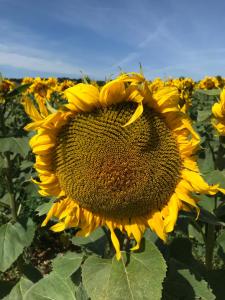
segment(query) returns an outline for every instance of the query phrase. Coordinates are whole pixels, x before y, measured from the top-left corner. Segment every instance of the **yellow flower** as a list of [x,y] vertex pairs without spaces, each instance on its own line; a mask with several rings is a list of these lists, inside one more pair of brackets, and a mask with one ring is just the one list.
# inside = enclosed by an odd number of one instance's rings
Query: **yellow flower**
[[160,78],[155,78],[151,83],[150,81],[149,88],[151,92],[154,92],[161,88],[165,86],[165,85],[164,81]]
[[194,81],[190,78],[173,78],[175,79],[170,79],[165,83],[167,86],[176,87],[178,90],[180,98],[179,105],[180,108],[182,112],[186,113],[189,109],[192,104],[191,101],[192,92],[195,85]]
[[2,81],[0,77],[0,104],[4,104],[5,103],[6,95],[16,87],[16,84],[15,83],[11,81],[6,79],[2,79]]
[[99,226],[107,226],[111,233],[111,238],[116,251],[117,259],[121,257],[119,241],[115,233],[116,228],[135,240],[137,244],[132,249],[138,249],[145,229],[149,226],[165,242],[168,233],[173,230],[180,210],[188,210],[195,208],[198,215],[199,210],[192,192],[214,195],[219,189],[218,185],[209,186],[202,178],[195,160],[195,154],[199,144],[199,136],[193,129],[187,116],[181,112],[178,105],[179,95],[176,88],[162,86],[152,93],[149,88],[149,84],[141,74],[131,73],[123,74],[100,88],[93,85],[80,83],[64,91],[69,102],[59,111],[46,113],[43,108],[43,103],[38,103],[39,110],[28,100],[24,103],[25,109],[33,122],[26,126],[26,130],[37,130],[37,134],[32,137],[30,144],[36,157],[35,167],[39,175],[39,181],[34,181],[40,186],[40,194],[44,196],[56,196],[59,200],[54,203],[42,225],[45,226],[52,217],[56,217],[59,221],[51,229],[57,232],[72,227],[80,227],[79,236],[87,236]]
[[75,84],[75,82],[70,80],[65,80],[63,81],[57,85],[58,86],[54,89],[58,92],[62,92],[70,87],[74,86]]
[[32,84],[34,82],[34,78],[30,77],[24,77],[21,84],[23,85],[26,84]]
[[199,82],[197,86],[200,89],[208,90],[217,88],[221,87],[220,84],[221,84],[219,80],[215,77],[211,77],[207,76]]
[[13,82],[9,80],[5,79],[4,78],[1,82],[0,80],[0,93],[2,94],[6,94],[12,90],[16,87],[16,84]]
[[25,97],[31,94],[39,101],[39,100],[42,101],[50,100],[51,98],[52,93],[58,89],[58,82],[56,78],[41,79],[40,77],[35,78],[35,79],[27,77],[29,78],[23,78],[22,84],[31,83],[30,87],[23,93],[23,97],[24,95]]
[[214,104],[212,108],[213,115],[215,116],[215,119],[213,123],[214,126],[217,130],[220,135],[225,135],[225,88],[224,88],[221,93],[220,96],[220,100],[219,102]]

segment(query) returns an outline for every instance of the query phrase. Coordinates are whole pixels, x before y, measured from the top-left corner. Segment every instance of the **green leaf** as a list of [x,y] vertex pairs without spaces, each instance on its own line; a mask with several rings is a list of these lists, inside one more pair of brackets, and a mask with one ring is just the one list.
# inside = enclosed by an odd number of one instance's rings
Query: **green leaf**
[[0,227],[0,246],[1,244],[0,251],[0,271],[5,272],[23,251],[24,247],[28,247],[31,243],[33,239],[35,230],[35,225],[30,219],[27,224],[27,228],[26,229],[19,223],[12,224],[10,223],[5,224]]
[[24,299],[23,296],[28,289],[33,285],[32,281],[31,281],[24,277],[22,277],[18,283],[14,286],[9,295],[8,295],[2,300],[22,300]]
[[210,150],[209,149],[205,149],[205,158],[203,159],[199,158],[198,161],[198,165],[200,169],[200,172],[203,174],[207,174],[213,171],[214,169],[214,163],[212,154]]
[[65,278],[70,276],[79,269],[83,259],[83,254],[81,254],[74,252],[68,252],[62,255],[58,255],[52,262],[53,272],[55,272],[59,275]]
[[22,161],[22,163],[20,165],[20,170],[22,171],[28,169],[26,168],[31,168],[32,167],[34,163],[30,161],[26,160]]
[[221,89],[215,89],[207,90],[197,89],[196,88],[195,93],[198,93],[210,96],[219,96],[221,92]]
[[48,300],[46,299],[53,300],[60,300],[65,299],[72,300],[76,300],[75,294],[75,290],[72,285],[70,280],[63,279],[63,278],[54,272],[53,272],[46,276],[45,277],[32,286],[24,295],[24,300]]
[[225,202],[222,203],[216,208],[215,213],[218,218],[223,217],[225,214]]
[[27,83],[29,84],[24,84],[17,87],[10,92],[8,93],[6,97],[9,98],[17,96],[24,92],[30,87],[31,83]]
[[156,242],[159,238],[155,232],[154,232],[149,228],[147,228],[144,233],[144,235],[143,235],[145,239],[150,241],[151,242],[155,244]]
[[225,189],[225,175],[223,171],[215,170],[211,172],[205,176],[206,179],[209,184],[217,184],[219,183],[221,187],[224,187]]
[[72,243],[75,245],[82,246],[97,254],[102,255],[104,252],[105,245],[107,241],[107,237],[104,231],[100,226],[87,237],[76,237],[76,236],[72,238]]
[[179,299],[192,300],[196,299],[207,300],[214,300],[215,296],[212,291],[208,286],[208,284],[196,270],[182,263],[180,263],[174,259],[170,259],[168,271],[168,275],[165,281],[164,288],[164,299]]
[[217,242],[222,248],[225,254],[225,230],[223,230],[217,238]]
[[[35,197],[36,198],[40,198],[40,195],[38,193],[38,185],[32,182],[28,182],[28,184],[25,184],[25,189],[28,196],[29,194],[29,198]],[[44,213],[44,214],[48,212],[47,211],[45,212]]]
[[[53,203],[55,199],[56,198],[52,198],[49,202],[44,203],[37,207],[35,211],[37,212],[38,216],[41,216],[47,214],[53,204]],[[37,188],[36,189],[37,191]]]
[[28,145],[29,139],[30,138],[24,137],[20,138],[10,137],[8,138],[0,138],[0,152],[4,153],[5,152],[11,152],[19,154],[23,157],[25,158],[30,150],[29,143]]
[[29,218],[27,222],[25,230],[26,238],[25,247],[31,246],[29,245],[32,243],[36,229],[36,225],[33,221],[33,220]]
[[6,192],[2,198],[0,198],[0,202],[5,204],[10,205],[10,193],[7,192],[7,194]]
[[[208,288],[208,283],[204,280],[199,278],[199,279],[187,269],[182,269],[184,270],[179,270],[178,272],[181,276],[187,280],[187,281],[191,286],[194,292],[195,296],[194,300],[195,299],[208,300],[213,300],[215,299],[215,295],[212,293],[211,289]],[[186,298],[189,299],[194,299],[192,298]]]
[[0,169],[7,168],[7,164],[6,159],[4,159],[0,154]]
[[152,299],[157,300],[161,298],[162,283],[166,273],[166,264],[160,252],[154,244],[148,241],[145,241],[145,248],[143,252],[139,252],[127,254],[122,251],[122,257],[119,262],[115,257],[112,259],[104,259],[94,256],[89,257],[84,263],[82,270],[83,280],[84,286],[88,294],[92,300],[103,300],[101,299],[109,300],[120,299],[127,300]]
[[214,197],[210,197],[206,195],[200,195],[195,198],[197,198],[201,201],[198,202],[198,206],[199,205],[204,209],[210,212],[211,213],[213,213],[215,208],[215,199]]
[[188,234],[189,238],[194,238],[198,241],[202,243],[204,242],[202,234],[194,225],[190,223],[189,225],[188,223]]
[[202,208],[200,210],[199,220],[200,220],[206,223],[216,225],[222,225],[222,224],[218,218],[212,213],[211,213],[208,211]]
[[90,299],[87,294],[86,290],[84,288],[83,284],[81,283],[78,287],[76,291],[76,299],[79,300],[90,300]]
[[212,113],[211,110],[204,110],[202,111],[198,111],[198,115],[197,120],[199,122],[204,122],[210,118]]

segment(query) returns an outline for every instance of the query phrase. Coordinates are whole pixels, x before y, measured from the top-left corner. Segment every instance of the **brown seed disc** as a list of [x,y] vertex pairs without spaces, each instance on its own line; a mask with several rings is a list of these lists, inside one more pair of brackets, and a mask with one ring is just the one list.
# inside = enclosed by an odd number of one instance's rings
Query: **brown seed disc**
[[180,175],[181,161],[177,144],[175,138],[162,117],[157,113],[145,106],[142,116],[132,124],[126,127],[122,127],[132,116],[136,108],[136,104],[127,102],[104,108],[99,108],[87,113],[80,113],[74,116],[60,131],[57,138],[57,143],[54,153],[54,168],[60,183],[61,188],[65,191],[67,196],[77,201],[83,207],[94,213],[108,217],[121,218],[139,216],[161,209],[168,201],[174,191]]

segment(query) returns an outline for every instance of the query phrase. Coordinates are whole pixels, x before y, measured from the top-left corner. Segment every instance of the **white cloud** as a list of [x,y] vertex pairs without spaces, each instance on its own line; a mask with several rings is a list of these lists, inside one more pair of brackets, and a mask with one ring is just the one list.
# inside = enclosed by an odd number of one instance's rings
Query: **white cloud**
[[128,63],[129,63],[138,59],[140,59],[143,49],[144,49],[149,46],[149,44],[155,40],[160,39],[160,38],[165,36],[165,31],[166,19],[162,19],[153,31],[149,33],[146,33],[146,35],[144,39],[137,44],[135,51],[129,53],[123,58],[118,62],[113,65],[113,67],[120,67],[128,65]]
[[62,62],[62,61],[54,59],[50,60],[46,58],[20,54],[15,53],[11,53],[0,50],[0,65],[6,65],[12,67],[20,68],[35,71],[55,73],[63,74],[68,75],[76,74],[76,75],[80,73],[80,69],[72,66],[68,64]]
[[149,1],[142,0],[138,3],[135,1],[117,1],[113,3],[111,2],[95,0],[82,2],[82,6],[79,2],[75,0],[73,1],[67,1],[60,10],[56,5],[54,9],[51,13],[51,16],[55,18],[59,22],[69,25],[69,26],[78,30],[87,29],[99,36],[110,40],[117,43],[121,43],[121,45],[128,45],[135,46],[141,42],[149,34],[149,28],[154,28],[158,21],[158,16],[152,10]]
[[[63,51],[56,51],[60,41],[48,40],[43,36],[34,33],[28,29],[20,26],[17,26],[13,23],[3,19],[0,19],[0,30],[2,34],[0,44],[0,66],[9,67],[30,71],[32,74],[32,71],[43,73],[53,73],[60,76],[62,75],[80,77],[81,75],[81,70],[86,74],[95,78],[101,78],[100,71],[94,68],[90,71],[82,61],[83,58],[75,57],[69,57],[64,55]],[[54,45],[45,50],[45,45]]]

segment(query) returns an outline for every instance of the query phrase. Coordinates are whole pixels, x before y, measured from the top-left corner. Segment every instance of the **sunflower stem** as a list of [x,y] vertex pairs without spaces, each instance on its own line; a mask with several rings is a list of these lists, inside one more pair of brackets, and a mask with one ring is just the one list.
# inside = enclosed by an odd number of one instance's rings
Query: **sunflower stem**
[[215,243],[215,225],[211,224],[206,224],[206,246],[205,261],[206,267],[208,270],[212,270],[213,268],[213,254]]
[[14,195],[12,186],[13,186],[11,174],[11,168],[10,153],[8,152],[6,152],[5,155],[7,165],[6,172],[6,182],[9,195],[10,201],[10,205],[12,216],[12,220],[13,222],[17,222],[17,211],[15,197]]
[[214,165],[214,169],[217,170],[217,163],[216,156],[214,152],[214,150],[209,140],[208,139],[207,143],[209,147],[210,151],[211,152]]

